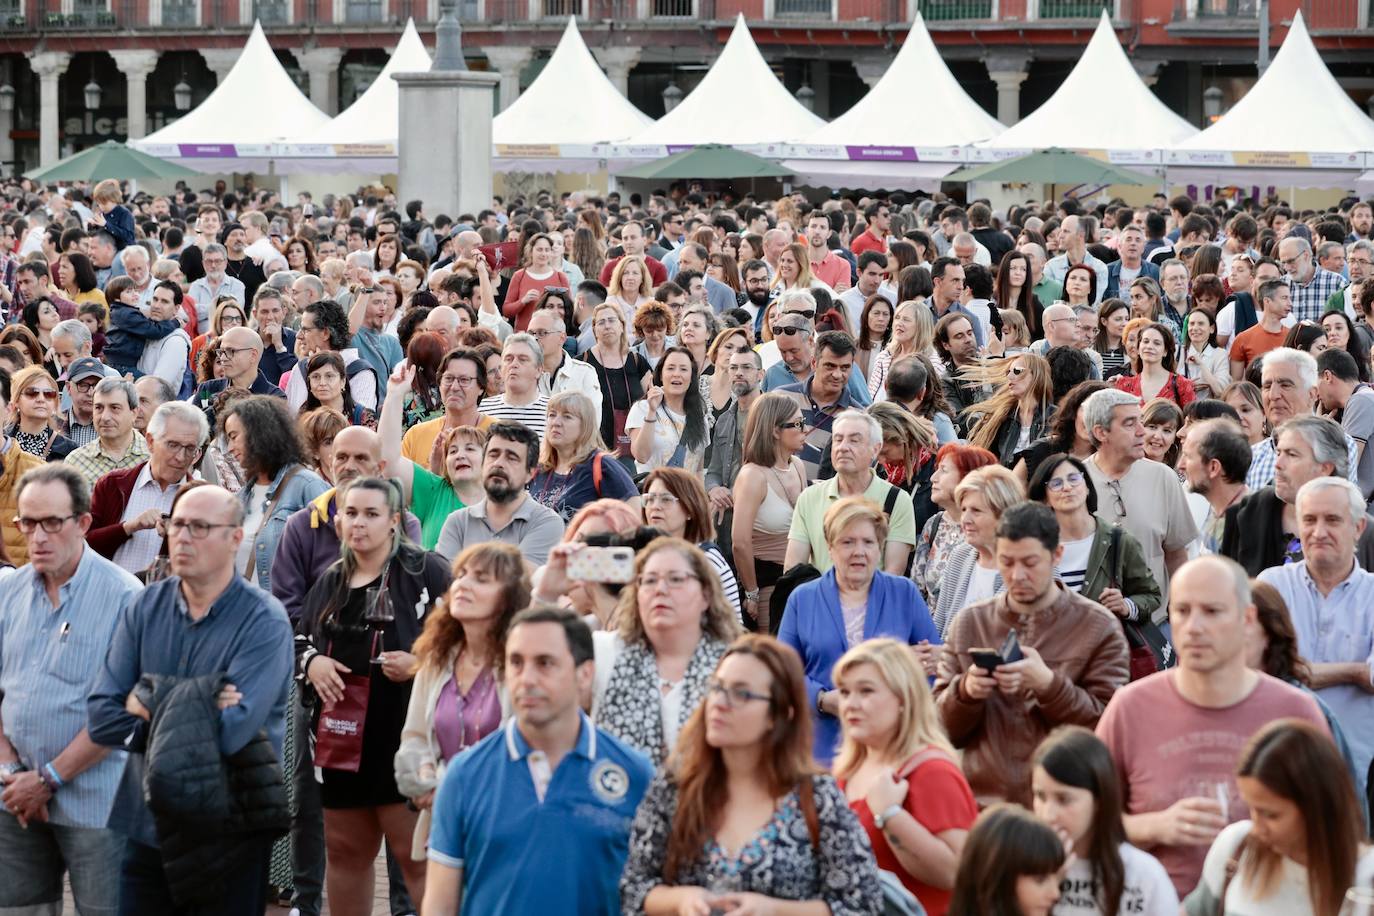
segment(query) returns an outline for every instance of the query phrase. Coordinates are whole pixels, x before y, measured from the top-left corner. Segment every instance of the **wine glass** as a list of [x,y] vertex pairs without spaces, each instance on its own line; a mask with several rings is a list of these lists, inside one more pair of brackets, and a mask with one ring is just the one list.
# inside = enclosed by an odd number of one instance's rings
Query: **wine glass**
[[368,587],[365,596],[364,620],[376,633],[377,656],[369,660],[374,664],[383,664],[385,628],[395,620],[395,615],[389,592],[385,585]]
[[1352,887],[1346,893],[1344,901],[1339,912],[1339,916],[1374,916],[1374,889],[1361,887]]

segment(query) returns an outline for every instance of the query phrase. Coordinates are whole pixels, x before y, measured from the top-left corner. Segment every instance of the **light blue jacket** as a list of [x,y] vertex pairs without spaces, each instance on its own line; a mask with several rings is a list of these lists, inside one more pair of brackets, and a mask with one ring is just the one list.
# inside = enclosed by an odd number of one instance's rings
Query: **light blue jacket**
[[[329,485],[313,471],[301,465],[287,465],[279,469],[267,491],[267,501],[269,506],[276,500],[271,516],[264,519],[261,527],[253,539],[253,561],[256,571],[255,584],[271,592],[270,571],[277,547],[291,515],[311,502],[329,489]],[[246,484],[237,494],[247,513],[253,488]],[[283,479],[293,466],[297,470],[283,485]],[[282,491],[280,499],[276,499],[279,487]],[[252,533],[245,531],[244,537],[253,537]]]

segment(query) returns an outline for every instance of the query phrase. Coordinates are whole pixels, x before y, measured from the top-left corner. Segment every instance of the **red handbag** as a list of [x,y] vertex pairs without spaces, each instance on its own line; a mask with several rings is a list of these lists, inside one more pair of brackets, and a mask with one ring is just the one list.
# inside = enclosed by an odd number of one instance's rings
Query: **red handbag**
[[[370,669],[367,675],[339,673],[344,685],[343,697],[333,704],[322,707],[316,732],[314,762],[317,767],[356,773],[360,769],[365,725],[370,689]],[[376,637],[374,633],[373,648],[375,655]]]

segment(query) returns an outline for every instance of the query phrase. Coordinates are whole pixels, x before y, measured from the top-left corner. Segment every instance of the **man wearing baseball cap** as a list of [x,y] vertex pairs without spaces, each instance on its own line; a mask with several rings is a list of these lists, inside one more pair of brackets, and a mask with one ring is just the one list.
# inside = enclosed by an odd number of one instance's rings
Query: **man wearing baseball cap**
[[97,440],[98,436],[93,418],[94,389],[106,375],[106,368],[99,360],[92,357],[82,357],[70,363],[65,378],[65,393],[71,405],[60,417],[60,421],[65,427],[64,434],[80,447]]

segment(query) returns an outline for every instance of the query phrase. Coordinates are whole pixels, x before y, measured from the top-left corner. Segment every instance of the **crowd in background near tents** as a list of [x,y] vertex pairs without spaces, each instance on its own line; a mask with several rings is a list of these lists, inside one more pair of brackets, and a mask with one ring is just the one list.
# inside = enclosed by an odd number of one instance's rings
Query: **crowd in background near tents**
[[316,198],[245,187],[134,194],[114,181],[58,188],[17,181],[0,186],[0,763],[0,909],[59,906],[65,872],[78,907],[94,912],[258,914],[273,900],[305,916],[371,912],[375,861],[385,849],[392,913],[613,913],[1250,914],[1343,916],[1374,890],[1368,803],[1374,742],[1373,452],[1374,210],[1353,196],[1321,212],[1253,199],[1060,200],[995,210],[985,201],[899,194],[767,201],[682,183],[644,196],[540,193],[472,213],[436,214],[381,187]]

